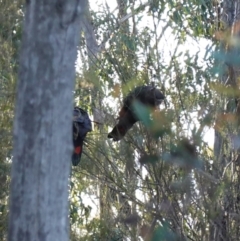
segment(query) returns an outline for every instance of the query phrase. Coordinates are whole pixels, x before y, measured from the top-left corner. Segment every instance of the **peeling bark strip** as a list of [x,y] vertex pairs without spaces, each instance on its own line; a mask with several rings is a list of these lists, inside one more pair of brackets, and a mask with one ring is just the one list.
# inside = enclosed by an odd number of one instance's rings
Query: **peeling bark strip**
[[70,170],[72,147],[72,107],[73,100],[72,91],[74,87],[75,69],[74,65],[77,54],[77,46],[79,38],[79,28],[86,0],[54,0],[50,1],[38,0],[28,0],[26,4],[26,10],[18,79],[17,95],[14,129],[14,155],[13,160],[10,205],[10,213],[8,241],[51,241],[55,240],[62,241],[68,240],[69,229],[68,214],[68,178]]

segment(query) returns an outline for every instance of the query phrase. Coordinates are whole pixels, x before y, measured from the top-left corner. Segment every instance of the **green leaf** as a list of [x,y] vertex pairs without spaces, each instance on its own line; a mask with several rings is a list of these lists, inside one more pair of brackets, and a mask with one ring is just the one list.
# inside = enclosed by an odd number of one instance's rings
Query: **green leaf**
[[155,231],[151,240],[152,241],[175,241],[180,239],[177,239],[177,235],[171,231],[168,224],[167,223],[163,223],[163,226],[159,226]]
[[159,161],[159,156],[155,155],[146,155],[142,156],[139,160],[139,162],[142,164],[146,164],[148,163],[153,164]]
[[135,113],[137,116],[143,123],[146,127],[148,127],[152,126],[152,120],[150,118],[150,113],[151,115],[150,109],[145,106],[139,102],[140,101],[135,100],[132,105]]

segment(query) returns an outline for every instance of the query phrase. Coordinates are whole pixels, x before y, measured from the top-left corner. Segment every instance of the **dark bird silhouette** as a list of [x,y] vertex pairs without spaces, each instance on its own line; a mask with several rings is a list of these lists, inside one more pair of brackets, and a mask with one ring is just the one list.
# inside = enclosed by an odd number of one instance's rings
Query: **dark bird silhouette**
[[83,145],[83,142],[88,132],[92,131],[91,121],[90,120],[87,112],[82,109],[78,107],[74,107],[73,118],[73,137],[74,151],[72,155],[72,162],[73,166],[77,166],[79,163],[81,158]]
[[139,119],[135,113],[132,105],[135,100],[139,101],[141,104],[154,108],[161,104],[165,97],[164,96],[156,87],[150,86],[139,86],[129,93],[123,101],[123,106],[119,112],[118,123],[108,135],[108,138],[112,138],[115,142],[123,138],[127,132]]

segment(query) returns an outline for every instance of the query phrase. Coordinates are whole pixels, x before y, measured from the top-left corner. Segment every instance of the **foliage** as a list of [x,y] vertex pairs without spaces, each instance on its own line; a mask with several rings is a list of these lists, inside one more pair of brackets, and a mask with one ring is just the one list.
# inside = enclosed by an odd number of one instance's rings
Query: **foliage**
[[[107,4],[99,6],[98,11],[92,11],[92,19],[98,42],[103,49],[94,62],[94,66],[88,66],[84,40],[80,47],[80,55],[84,65],[75,84],[83,91],[87,91],[91,97],[90,107],[95,121],[94,111],[101,113],[100,124],[94,123],[94,132],[89,135],[86,145],[86,155],[80,166],[73,170],[73,179],[77,173],[80,182],[86,174],[89,184],[86,181],[81,193],[87,193],[90,188],[97,203],[98,211],[92,211],[86,224],[78,227],[83,231],[88,230],[83,240],[91,239],[95,235],[106,241],[110,231],[104,236],[104,225],[111,230],[120,229],[126,239],[138,240],[139,234],[143,239],[156,240],[195,240],[206,240],[209,235],[206,231],[217,214],[210,211],[213,197],[216,201],[224,191],[224,187],[218,187],[218,177],[213,176],[213,148],[204,138],[206,130],[214,126],[216,107],[220,108],[221,104],[217,99],[217,94],[213,90],[212,83],[216,83],[218,72],[213,70],[217,59],[212,55],[219,45],[213,37],[216,30],[220,28],[217,10],[219,6],[209,1],[157,1],[142,4],[131,1],[119,1],[115,12]],[[142,122],[136,124],[120,142],[114,143],[106,139],[107,133],[114,124],[124,96],[137,85],[152,84],[152,82],[164,92],[166,99],[159,112],[153,112],[136,102],[135,109]],[[98,228],[87,229],[92,222],[96,223]],[[76,95],[77,99],[84,99],[83,95]],[[85,104],[81,100],[77,104]],[[216,42],[206,41],[207,38]],[[207,180],[209,186],[204,185]],[[78,210],[82,209],[78,204]]]
[[12,146],[12,133],[13,111],[15,96],[15,86],[17,70],[17,58],[21,32],[22,10],[21,0],[20,2],[1,1],[0,4],[0,147],[0,180],[1,184],[0,197],[0,234],[1,240],[6,240],[8,205],[9,185],[10,179],[9,175],[10,171],[10,165]]

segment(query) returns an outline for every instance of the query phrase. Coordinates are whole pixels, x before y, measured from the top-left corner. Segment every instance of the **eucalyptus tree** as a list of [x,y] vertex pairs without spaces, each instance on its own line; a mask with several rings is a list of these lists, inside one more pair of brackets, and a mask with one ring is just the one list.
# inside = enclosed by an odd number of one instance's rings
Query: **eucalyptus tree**
[[[133,1],[117,1],[117,9],[111,9],[108,5],[102,6],[102,11],[92,12],[93,24],[99,46],[97,58],[93,60],[97,75],[87,71],[81,73],[81,78],[90,86],[99,86],[100,95],[103,130],[114,124],[113,116],[117,116],[121,100],[135,86],[152,82],[162,89],[166,97],[165,105],[159,114],[153,115],[153,122],[136,125],[124,138],[121,144],[114,144],[106,140],[103,132],[97,143],[93,136],[89,141],[87,158],[77,172],[92,176],[93,183],[99,182],[108,186],[103,199],[108,210],[115,210],[108,213],[116,232],[131,237],[129,225],[138,229],[140,235],[145,238],[167,235],[172,239],[209,240],[235,240],[238,236],[238,165],[239,146],[238,113],[238,43],[238,1],[197,1],[189,0],[184,2],[174,1],[148,1],[144,3]],[[106,220],[96,218],[86,224],[85,228],[93,232],[84,236],[90,240],[94,237],[109,237],[109,230]],[[118,216],[123,203],[128,203],[136,207],[134,215]],[[215,130],[215,139],[214,150],[204,135],[207,129]],[[134,180],[128,181],[124,168],[126,163],[130,163],[131,176]],[[133,150],[130,158],[123,144],[127,145]],[[107,168],[99,157],[99,153],[104,156]],[[185,155],[188,150],[193,154],[190,159]],[[109,100],[116,102],[115,106],[110,105]],[[133,195],[133,190],[137,191],[139,195]],[[103,149],[102,142],[107,144]],[[142,113],[148,111],[143,108]]]
[[69,240],[68,203],[68,181],[70,170],[72,147],[72,125],[73,93],[75,73],[75,65],[79,35],[79,28],[86,5],[84,1],[38,1],[32,0],[25,3],[24,23],[19,64],[14,126],[14,146],[11,179],[10,214],[8,240]]
[[[94,62],[98,78],[94,77],[91,71],[86,71],[81,74],[81,83],[85,82],[96,86],[98,79],[99,92],[103,92],[107,98],[103,98],[102,105],[103,118],[101,123],[106,127],[114,125],[113,116],[117,117],[122,97],[135,86],[154,82],[156,86],[160,87],[167,97],[167,101],[162,112],[162,116],[157,117],[156,122],[160,123],[157,127],[159,135],[154,138],[148,130],[141,124],[135,126],[121,142],[116,145],[106,140],[102,132],[100,139],[101,143],[106,142],[108,148],[93,148],[96,142],[90,140],[89,150],[87,154],[88,160],[82,163],[81,170],[87,168],[87,175],[91,174],[93,180],[102,182],[109,189],[104,195],[104,205],[111,209],[118,210],[108,214],[109,219],[116,228],[121,224],[126,225],[125,221],[132,220],[131,227],[136,227],[143,237],[150,234],[164,218],[168,220],[171,229],[182,237],[194,235],[194,231],[184,216],[187,211],[183,211],[178,202],[187,204],[184,195],[191,190],[189,196],[193,196],[194,191],[193,178],[187,183],[188,190],[179,190],[183,184],[180,180],[188,180],[188,175],[183,171],[166,164],[161,156],[170,152],[170,148],[173,144],[177,145],[181,138],[186,137],[195,142],[202,153],[206,150],[207,145],[201,142],[205,122],[199,128],[191,123],[195,122],[189,113],[196,113],[198,119],[205,121],[205,115],[211,111],[211,106],[204,109],[204,113],[200,111],[202,107],[210,98],[209,81],[210,74],[200,65],[197,51],[193,53],[182,44],[193,35],[197,43],[197,36],[205,36],[210,39],[210,27],[207,35],[204,31],[204,21],[211,19],[209,15],[202,16],[199,10],[203,7],[200,3],[193,6],[197,17],[192,21],[190,8],[192,1],[181,3],[162,1],[147,2],[142,4],[131,1],[117,1],[117,8],[112,10],[107,5],[102,7],[102,11],[93,13],[93,24],[101,51]],[[135,212],[123,217],[120,211],[127,202],[135,208]],[[158,212],[162,211],[158,204],[160,203],[170,208],[163,216],[158,216]],[[103,229],[101,237],[108,234],[107,230],[108,225],[102,226],[103,219],[98,222]],[[180,182],[179,188],[174,191],[168,188],[176,182]],[[130,237],[130,233],[124,227],[119,229],[125,236]],[[92,168],[88,169],[91,165],[92,162],[101,175],[96,175]],[[193,216],[198,212],[190,205],[185,205],[186,210],[194,210]],[[108,166],[103,165],[102,159],[99,159],[99,152],[103,155]],[[93,233],[97,233],[96,218],[91,223],[96,229]],[[133,150],[130,158],[125,146]],[[138,191],[142,195],[135,197],[132,190]],[[172,41],[165,41],[167,34],[172,36]],[[110,106],[109,99],[117,102],[115,106]],[[153,165],[152,160],[157,156],[158,162]],[[125,163],[129,163],[129,169],[124,169]],[[192,131],[185,130],[192,125]],[[96,101],[96,94],[91,102]],[[128,179],[124,171],[129,173]],[[172,49],[166,45],[173,45]],[[180,228],[186,224],[187,228]],[[81,57],[85,56],[83,50]],[[200,22],[202,29],[198,26]],[[188,23],[191,28],[186,27]]]

